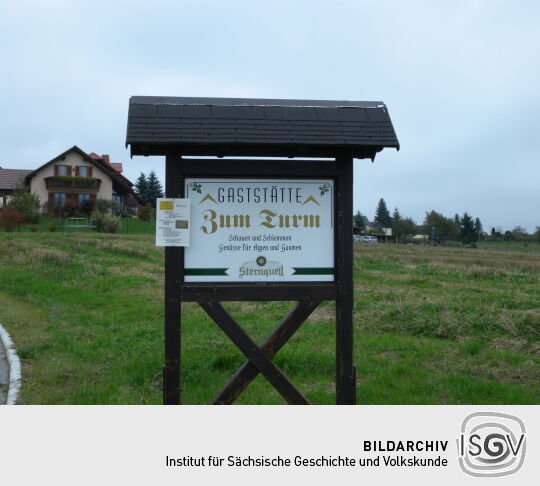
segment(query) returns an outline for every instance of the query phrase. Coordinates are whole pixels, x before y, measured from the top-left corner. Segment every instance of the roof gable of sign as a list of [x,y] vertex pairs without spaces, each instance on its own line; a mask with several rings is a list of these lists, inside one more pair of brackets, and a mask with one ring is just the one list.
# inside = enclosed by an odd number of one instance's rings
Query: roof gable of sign
[[334,156],[337,149],[349,149],[357,158],[374,157],[376,153],[386,147],[399,148],[399,143],[384,102],[364,102],[342,101],[217,98],[137,97],[130,98],[126,144],[130,145],[132,155],[164,155],[171,146],[188,155],[243,155],[320,156]]

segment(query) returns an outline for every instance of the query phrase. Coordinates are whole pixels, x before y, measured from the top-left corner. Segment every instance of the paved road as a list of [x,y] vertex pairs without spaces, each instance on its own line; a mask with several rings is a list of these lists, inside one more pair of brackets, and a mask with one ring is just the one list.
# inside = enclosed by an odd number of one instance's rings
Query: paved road
[[0,405],[4,405],[7,401],[8,381],[8,366],[6,354],[2,344],[0,343]]

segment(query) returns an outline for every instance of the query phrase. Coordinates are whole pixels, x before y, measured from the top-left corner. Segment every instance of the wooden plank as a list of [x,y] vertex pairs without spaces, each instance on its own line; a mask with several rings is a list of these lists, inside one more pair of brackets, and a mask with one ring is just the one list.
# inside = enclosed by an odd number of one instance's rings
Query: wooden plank
[[[163,400],[165,405],[176,405],[181,403],[180,379],[181,367],[180,355],[181,345],[181,305],[178,291],[182,280],[183,258],[183,248],[175,247],[165,247],[165,361],[163,379]],[[172,153],[166,156],[166,175],[165,188],[166,196],[171,198],[180,197],[183,186],[181,172],[181,159],[179,155]]]
[[279,284],[273,283],[249,283],[245,284],[229,283],[220,284],[210,283],[185,283],[181,285],[179,298],[184,302],[238,301],[295,301],[312,299],[317,300],[337,300],[337,285],[332,282],[324,282],[318,283],[304,282],[302,283]]
[[307,400],[292,384],[288,379],[271,360],[253,341],[221,305],[219,302],[208,302],[199,304],[232,341],[257,368],[282,396],[289,404],[310,404]]
[[256,159],[252,160],[242,159],[184,159],[183,173],[187,177],[205,176],[216,177],[292,177],[312,178],[335,177],[337,169],[335,161],[321,160],[310,160],[306,161],[286,160],[264,160]]
[[[135,143],[129,142],[131,155],[166,155],[167,151],[171,149],[180,151],[184,154],[192,156],[214,156],[285,157],[297,157],[334,158],[337,149],[347,148],[342,144],[323,145],[312,142],[297,145],[289,144],[259,143],[247,143],[240,145],[227,142],[200,143],[196,144],[190,143],[158,141],[154,139],[145,140],[141,139]],[[373,160],[376,154],[386,147],[394,147],[399,145],[390,141],[383,141],[376,144],[363,146],[355,145],[353,154],[354,158],[369,158]]]
[[[273,358],[278,352],[294,334],[317,307],[320,303],[320,300],[299,302],[272,332],[261,346],[261,348],[269,358]],[[260,372],[248,359],[239,369],[235,374],[210,403],[223,405],[233,403],[236,399],[247,387]]]
[[336,399],[338,404],[354,404],[356,399],[356,387],[353,360],[353,317],[352,313],[353,305],[353,252],[352,229],[353,205],[353,162],[351,153],[343,152],[336,159],[338,167],[336,211],[337,209],[337,271],[338,297],[336,303]]

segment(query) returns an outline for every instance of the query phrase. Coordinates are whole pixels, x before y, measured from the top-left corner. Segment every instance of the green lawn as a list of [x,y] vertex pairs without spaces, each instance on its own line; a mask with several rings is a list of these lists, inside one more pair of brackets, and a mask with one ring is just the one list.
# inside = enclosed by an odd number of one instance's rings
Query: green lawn
[[[93,233],[95,229],[89,228],[77,228],[69,227],[70,223],[58,216],[41,215],[38,224],[22,224],[20,228],[14,230],[14,233],[19,233],[50,232],[54,227],[54,232],[76,232]],[[148,222],[140,220],[137,218],[122,218],[118,234],[155,234],[155,221]],[[0,228],[0,234],[6,232]]]
[[[355,244],[355,361],[357,368],[358,404],[539,404],[540,398],[540,255],[524,248],[484,249]],[[152,235],[116,235],[70,232],[0,233],[0,321],[12,335],[23,363],[22,403],[106,404],[161,403],[161,372],[163,360],[163,250],[155,247]],[[207,403],[243,361],[241,354],[195,303],[183,305],[183,390],[185,403]],[[276,357],[276,362],[312,403],[335,403],[335,335],[333,322],[334,304],[324,303]],[[251,335],[261,341],[294,303],[289,302],[225,304]],[[241,396],[237,403],[284,403],[280,396],[259,376]]]

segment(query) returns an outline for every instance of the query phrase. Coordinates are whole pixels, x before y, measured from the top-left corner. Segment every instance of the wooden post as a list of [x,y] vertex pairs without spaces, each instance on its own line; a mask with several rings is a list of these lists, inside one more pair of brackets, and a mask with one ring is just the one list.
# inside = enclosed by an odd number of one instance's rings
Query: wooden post
[[[180,247],[165,247],[165,355],[163,396],[164,404],[169,405],[176,405],[181,404],[180,378],[181,366],[180,356],[181,350],[181,305],[179,295],[179,289],[183,279],[183,269],[184,249]],[[178,153],[168,153],[166,157],[166,167],[165,196],[169,198],[176,198],[183,197],[182,160]]]
[[338,174],[337,179],[337,225],[336,229],[337,239],[337,273],[338,295],[336,302],[336,398],[337,404],[356,404],[356,393],[355,372],[353,362],[353,302],[354,298],[353,275],[353,243],[352,239],[353,195],[353,158],[350,153],[344,152],[339,154],[336,160]]

